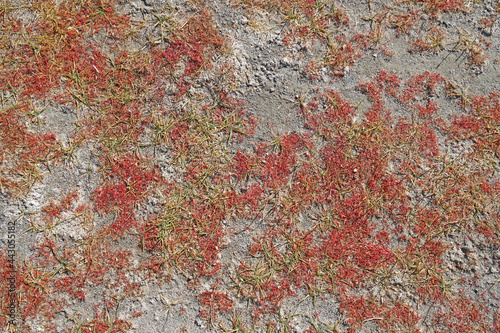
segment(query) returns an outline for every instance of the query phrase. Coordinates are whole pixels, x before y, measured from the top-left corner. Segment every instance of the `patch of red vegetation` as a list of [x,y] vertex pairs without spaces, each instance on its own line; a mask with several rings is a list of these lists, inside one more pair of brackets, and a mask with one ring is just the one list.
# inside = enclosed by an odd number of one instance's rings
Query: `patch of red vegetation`
[[157,170],[147,167],[142,160],[132,154],[128,154],[124,156],[116,156],[105,173],[106,180],[102,188],[98,189],[95,194],[96,209],[107,212],[113,209],[117,209],[117,216],[115,221],[111,227],[114,232],[120,234],[137,225],[134,211],[140,203],[144,201],[145,197],[153,183],[160,181],[160,177]]

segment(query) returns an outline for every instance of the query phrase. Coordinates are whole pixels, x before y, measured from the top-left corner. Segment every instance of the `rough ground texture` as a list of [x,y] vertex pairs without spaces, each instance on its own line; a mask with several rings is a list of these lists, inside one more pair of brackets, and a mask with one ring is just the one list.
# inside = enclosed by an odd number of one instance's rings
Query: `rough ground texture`
[[15,332],[500,332],[500,5],[495,1],[450,0],[364,1],[265,0],[23,1],[5,0],[0,5],[0,228],[1,238],[0,271],[0,328]]

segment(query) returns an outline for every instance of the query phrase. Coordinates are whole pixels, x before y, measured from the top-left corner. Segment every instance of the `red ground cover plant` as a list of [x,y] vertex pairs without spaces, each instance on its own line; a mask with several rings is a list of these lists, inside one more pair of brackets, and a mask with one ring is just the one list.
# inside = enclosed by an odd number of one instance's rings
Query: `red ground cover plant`
[[111,163],[110,168],[104,173],[107,180],[102,188],[98,189],[95,194],[96,209],[108,212],[112,209],[118,210],[116,219],[111,227],[113,231],[119,234],[136,225],[136,220],[134,210],[144,199],[153,182],[160,182],[160,177],[154,169],[150,170],[135,156],[128,154],[128,155],[116,157]]
[[332,34],[333,29],[341,30],[349,25],[349,18],[345,13],[336,3],[332,2],[301,0],[288,1],[280,0],[265,0],[261,1],[245,0],[235,0],[234,3],[249,8],[261,8],[282,15],[287,23],[286,34],[283,40],[289,46],[302,42],[312,48],[316,43],[322,46],[323,55],[322,59],[315,59],[308,65],[308,70],[313,77],[317,76],[317,70],[323,66],[329,68],[334,75],[342,77],[346,67],[351,66],[364,54],[363,50],[366,46],[365,39],[358,35],[349,36],[342,33]]
[[[335,294],[346,295],[367,288],[396,266],[410,284],[413,292],[421,296],[423,303],[432,302],[446,303],[443,257],[449,247],[444,236],[456,228],[479,234],[484,233],[485,224],[495,223],[495,209],[488,208],[488,216],[480,223],[471,223],[477,216],[478,198],[474,184],[485,183],[490,171],[483,169],[476,172],[467,169],[473,159],[463,160],[454,167],[453,178],[442,179],[443,165],[437,131],[457,128],[457,121],[440,120],[438,104],[432,100],[438,90],[444,91],[446,81],[441,75],[426,72],[402,82],[395,74],[383,70],[373,81],[360,84],[359,89],[367,94],[372,104],[362,120],[355,120],[354,107],[342,99],[338,93],[327,91],[298,107],[305,123],[317,138],[289,133],[277,138],[267,146],[257,148],[254,155],[237,154],[235,167],[239,180],[251,169],[272,201],[264,201],[269,230],[255,239],[249,251],[259,262],[254,266],[244,263],[239,267],[235,283],[240,293],[254,300],[261,313],[268,308],[263,302],[267,295],[266,283],[286,278],[290,283],[289,296],[305,291],[309,296],[328,291]],[[394,327],[418,332],[420,320],[414,307],[396,305],[395,311],[387,310],[387,315],[378,315],[386,305],[376,298],[359,299],[353,304],[341,297],[341,308],[345,309],[351,329],[361,328],[366,321],[376,321],[380,327],[397,331]],[[392,124],[386,120],[391,118],[391,112],[386,109],[387,97],[401,102],[413,116],[413,121],[397,117]],[[476,98],[474,105],[484,110],[496,109],[494,94],[491,100]],[[312,222],[303,224],[300,215],[312,209],[316,214]],[[497,202],[492,195],[480,204],[483,212],[488,205],[485,201]],[[484,194],[493,193],[493,187],[484,186]],[[473,319],[474,325],[481,325],[484,317]],[[289,138],[301,143],[286,147]],[[421,207],[420,201],[431,197],[432,201]],[[423,193],[419,200],[407,193]],[[319,138],[327,142],[318,148]],[[451,164],[444,164],[446,171]],[[484,130],[487,126],[475,126]],[[380,229],[392,230],[383,233]]]
[[[115,241],[140,228],[135,212],[153,189],[170,188],[161,176],[158,169],[150,163],[151,157],[141,156],[136,149],[162,143],[171,146],[173,156],[178,162],[178,173],[173,184],[181,190],[191,187],[192,194],[185,201],[185,209],[198,207],[188,228],[191,242],[200,236],[200,254],[205,260],[202,266],[189,267],[202,275],[217,271],[215,263],[223,232],[219,224],[225,213],[216,201],[211,207],[205,207],[204,201],[215,192],[209,185],[208,180],[220,185],[223,180],[214,170],[216,163],[225,163],[223,157],[219,160],[213,156],[215,143],[232,140],[251,130],[251,122],[241,123],[242,112],[236,103],[222,90],[213,96],[214,104],[206,103],[204,108],[190,113],[183,109],[152,112],[163,101],[166,84],[176,84],[175,98],[181,100],[201,71],[209,69],[212,56],[223,51],[225,42],[214,25],[209,12],[203,8],[179,29],[155,25],[151,33],[162,36],[161,43],[147,43],[142,52],[132,53],[125,51],[133,37],[129,34],[137,27],[130,17],[118,13],[114,2],[91,1],[79,2],[46,2],[32,1],[18,6],[6,4],[2,22],[2,30],[11,34],[11,39],[1,39],[6,43],[19,43],[3,49],[2,102],[2,161],[9,160],[7,169],[2,167],[2,186],[14,190],[28,190],[32,182],[41,180],[36,169],[49,161],[62,161],[90,142],[98,148],[96,152],[101,158],[100,170],[103,182],[93,195],[95,206],[100,212],[115,212],[112,224],[89,233],[78,246],[64,243],[52,234],[56,227],[67,222],[61,213],[69,214],[76,209],[74,216],[87,225],[94,218],[87,208],[71,207],[72,197],[48,203],[33,221],[30,230],[47,235],[47,242],[36,245],[41,249],[26,268],[19,310],[24,321],[37,317],[43,318],[47,330],[54,329],[53,320],[57,310],[53,308],[56,292],[84,302],[89,288],[107,285],[111,297],[117,297],[114,292],[122,293],[124,298],[136,293],[137,286],[130,282],[127,274],[132,268],[129,251],[116,250],[110,246],[109,233]],[[54,134],[33,134],[22,122],[39,119],[25,113],[35,106],[32,101],[41,99],[54,106],[65,104],[75,107],[79,114],[78,129],[72,138],[68,149],[60,150]],[[74,324],[87,331],[125,331],[131,326],[119,318],[109,323],[103,311],[97,311],[94,322]],[[39,17],[34,22],[18,19],[19,8]],[[206,189],[199,192],[192,185],[206,183]],[[181,237],[179,246],[186,249],[191,245]],[[28,32],[30,39],[24,44],[18,41]],[[184,73],[174,73],[180,65],[185,67]],[[11,177],[12,169],[19,173],[21,177]],[[24,61],[16,63],[21,51]],[[146,271],[155,265],[141,265]],[[195,262],[200,258],[187,254]],[[172,32],[165,36],[164,27]],[[167,196],[173,198],[173,194],[166,192]],[[109,261],[110,256],[119,261]]]
[[413,0],[417,3],[421,3],[425,4],[425,9],[434,15],[436,15],[442,11],[446,12],[447,11],[465,11],[465,5],[463,0]]
[[52,133],[36,134],[30,131],[16,113],[22,108],[14,107],[0,115],[0,143],[2,151],[0,158],[2,166],[0,170],[0,184],[2,189],[7,191],[14,196],[18,196],[27,193],[33,184],[39,181],[43,178],[40,168],[52,160],[56,154],[54,150],[57,146],[57,139]]
[[213,326],[215,321],[220,314],[231,312],[233,306],[233,302],[227,294],[219,292],[211,291],[206,291],[197,296],[203,308],[200,313],[203,318],[208,321],[211,326]]
[[473,301],[463,297],[457,297],[456,299],[452,299],[447,302],[446,308],[437,314],[435,320],[435,324],[439,330],[457,332],[461,331],[476,332],[486,332],[490,330],[490,325],[485,322],[487,314],[481,303]]
[[[188,5],[190,13],[186,22],[176,21],[177,8],[166,7],[143,19],[119,13],[119,1],[32,1],[21,4],[4,2],[0,14],[2,70],[0,81],[0,189],[17,198],[27,193],[53,166],[62,167],[85,148],[97,157],[98,182],[86,204],[80,203],[84,195],[76,190],[46,200],[39,212],[22,211],[17,220],[30,218],[28,232],[36,238],[31,256],[17,266],[19,328],[24,332],[35,331],[33,322],[48,332],[58,331],[56,316],[72,326],[64,329],[85,332],[124,332],[130,330],[137,311],[125,318],[118,311],[123,300],[140,297],[144,291],[140,282],[164,284],[173,273],[184,276],[193,290],[209,282],[209,290],[197,292],[201,318],[214,329],[236,332],[251,327],[267,327],[269,331],[290,331],[293,316],[284,313],[290,301],[334,297],[344,318],[336,327],[352,332],[369,327],[390,332],[417,332],[431,323],[444,331],[485,331],[498,325],[498,313],[490,315],[482,301],[459,293],[465,282],[448,281],[450,270],[444,263],[453,246],[447,237],[453,233],[478,239],[482,246],[498,245],[500,232],[498,167],[500,107],[498,91],[484,96],[469,96],[439,73],[425,72],[404,79],[395,73],[381,69],[374,79],[358,83],[357,90],[366,96],[369,106],[353,105],[334,89],[318,90],[306,100],[300,96],[296,111],[303,121],[304,133],[282,133],[249,149],[234,148],[253,133],[255,121],[234,96],[235,79],[230,65],[219,65],[211,60],[230,50],[208,7],[195,1]],[[396,28],[396,35],[410,35],[421,20],[432,22],[421,40],[414,43],[412,50],[439,52],[444,49],[441,28],[434,21],[441,12],[467,11],[464,1],[417,1],[410,10],[406,3],[375,13],[369,1],[370,16],[363,18],[371,26],[367,34],[352,34],[350,18],[334,3],[310,0],[234,2],[280,14],[286,23],[284,46],[310,41],[319,44],[323,57],[308,64],[310,75],[323,66],[329,68],[333,76],[342,77],[369,48],[391,55],[385,47],[387,27]],[[235,233],[226,224],[237,219],[259,221],[258,225],[245,229],[254,233],[245,258],[231,268],[223,265],[222,252]],[[70,106],[78,113],[74,132],[63,145],[55,134],[39,131],[45,108]],[[471,66],[481,66],[484,61],[482,45],[461,36],[458,45],[468,55]],[[455,100],[464,113],[452,119],[442,119],[439,98]],[[65,307],[89,302],[95,313],[85,320],[67,315]],[[442,149],[460,142],[470,145],[470,149],[448,154]],[[63,237],[64,227],[82,229],[78,239]],[[425,318],[419,309],[431,306],[438,309]],[[0,274],[5,277],[9,267],[2,258]],[[393,295],[411,295],[415,298],[397,299]],[[6,315],[6,303],[1,303],[1,312]],[[0,290],[5,294],[7,285],[0,283]],[[8,325],[2,316],[0,327]],[[235,307],[246,301],[246,308]],[[138,247],[130,248],[131,239]]]

